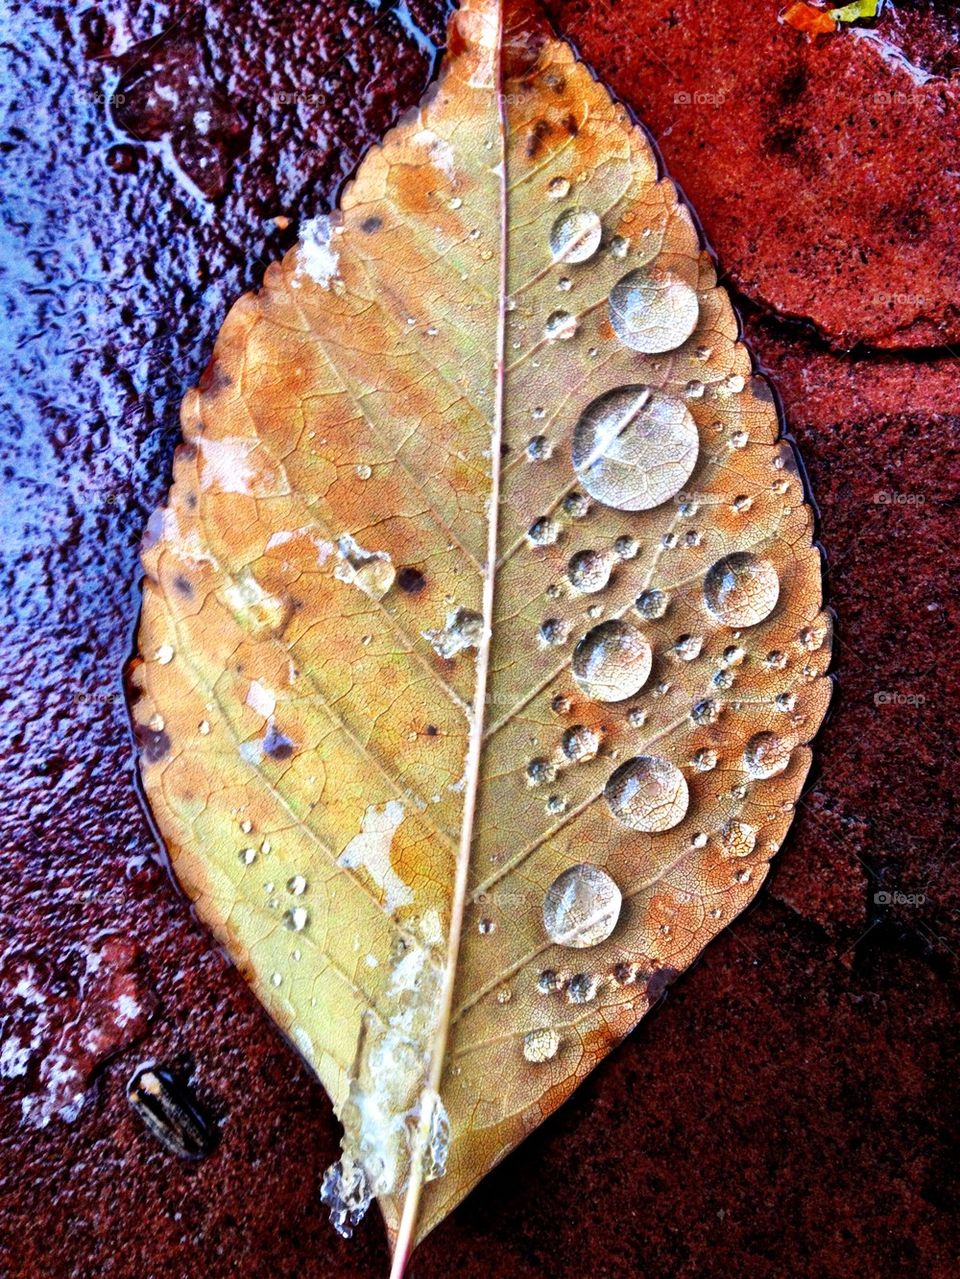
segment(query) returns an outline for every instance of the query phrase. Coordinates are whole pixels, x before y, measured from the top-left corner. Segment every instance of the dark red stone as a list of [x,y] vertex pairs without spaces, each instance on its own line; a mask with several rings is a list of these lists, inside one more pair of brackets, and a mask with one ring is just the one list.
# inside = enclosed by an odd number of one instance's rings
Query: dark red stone
[[[615,6],[557,1],[552,6],[597,69],[649,123],[744,299],[747,337],[780,391],[821,508],[831,597],[839,616],[835,712],[818,742],[815,780],[763,895],[668,992],[657,1012],[419,1250],[410,1274],[618,1279],[636,1275],[952,1279],[958,1273],[957,1066],[957,759],[944,731],[957,709],[957,563],[955,521],[958,360],[948,352],[875,350],[953,342],[957,326],[956,85],[943,80],[920,87],[849,31],[812,45],[776,23],[776,6],[736,0],[624,0]],[[214,0],[62,9],[46,0],[14,0],[20,115],[4,118],[3,288],[0,573],[4,605],[0,743],[5,772],[0,869],[0,1040],[25,1040],[38,1025],[23,976],[57,1008],[24,1072],[0,1076],[0,1274],[11,1279],[386,1275],[387,1249],[374,1213],[348,1244],[335,1237],[317,1198],[323,1168],[337,1155],[338,1130],[322,1092],[209,941],[166,876],[136,797],[121,679],[136,613],[137,541],[168,484],[180,394],[201,376],[226,307],[291,240],[297,219],[328,208],[344,175],[426,83],[432,53],[414,25],[439,38],[443,3],[410,0],[410,22],[366,4]],[[124,1086],[138,1062],[166,1062],[222,1132],[215,1154],[193,1165],[166,1153],[128,1108]],[[945,77],[958,66],[954,7],[904,0],[879,28],[928,70]],[[37,1127],[23,1120],[55,1038],[89,1080],[79,1115]],[[195,90],[211,112],[216,198],[202,198],[186,100],[149,103],[157,82]],[[118,995],[135,992],[143,1019],[117,1027]],[[674,99],[724,91],[725,106]],[[85,975],[89,952],[104,956],[94,979]]]

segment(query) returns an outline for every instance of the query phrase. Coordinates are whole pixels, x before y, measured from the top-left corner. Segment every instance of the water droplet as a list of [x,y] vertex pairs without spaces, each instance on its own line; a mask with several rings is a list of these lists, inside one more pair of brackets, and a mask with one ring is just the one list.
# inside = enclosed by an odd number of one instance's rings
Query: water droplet
[[569,291],[572,287],[572,282],[569,277],[563,276],[557,281],[557,289],[560,291]]
[[602,239],[602,228],[599,216],[593,211],[577,208],[567,210],[556,219],[551,230],[549,239],[550,249],[555,262],[579,263],[587,260],[596,253]]
[[749,495],[740,495],[735,497],[731,505],[733,510],[738,513],[745,513],[751,508],[753,500]]
[[586,863],[573,866],[559,875],[546,892],[543,905],[543,920],[546,931],[552,943],[579,950],[594,946],[610,937],[618,921],[622,903],[621,892],[614,880],[600,867]]
[[717,561],[708,571],[704,580],[703,593],[707,608],[718,620],[732,627],[746,627],[758,624],[771,613],[777,602],[780,586],[776,570],[771,563],[748,552],[735,552]]
[[563,503],[563,509],[572,519],[582,519],[588,514],[590,507],[588,499],[582,494],[578,492],[572,492],[565,497]]
[[692,758],[691,763],[695,770],[701,772],[710,771],[717,766],[718,758],[717,753],[710,749],[705,748],[696,752]]
[[488,935],[495,930],[495,924],[493,920],[485,916],[478,921],[478,932],[482,935]]
[[542,970],[538,978],[537,986],[540,993],[545,994],[555,993],[561,989],[563,984],[562,980],[558,973],[552,969]]
[[685,398],[690,399],[699,399],[703,397],[705,392],[704,384],[698,380],[690,380],[686,385],[684,389]]
[[730,435],[730,444],[733,449],[741,449],[745,447],[748,442],[748,436],[746,432],[742,430],[737,430]]
[[566,177],[558,176],[550,180],[547,188],[548,194],[551,199],[563,199],[569,194],[570,188],[570,182]]
[[620,235],[616,235],[610,240],[609,251],[612,257],[619,259],[623,259],[627,256],[630,246],[630,242],[628,238]]
[[293,895],[298,896],[302,895],[306,890],[308,885],[306,880],[303,876],[298,874],[293,876],[288,880],[286,885],[287,891]]
[[596,997],[599,986],[599,980],[595,975],[591,974],[578,973],[571,977],[567,987],[567,998],[571,1003],[582,1004],[590,1002]]
[[301,931],[307,926],[309,919],[308,913],[306,909],[302,907],[296,907],[287,910],[284,914],[283,919],[284,925],[288,930],[295,931]]
[[639,551],[639,544],[636,539],[628,535],[624,535],[617,538],[614,544],[614,552],[620,560],[630,560],[635,558]]
[[535,786],[556,780],[556,767],[548,760],[544,758],[536,758],[528,762],[526,773],[529,784]]
[[530,439],[527,445],[527,456],[532,460],[547,460],[551,455],[552,451],[552,447],[547,439],[544,435],[536,435]]
[[789,743],[772,732],[762,731],[751,737],[744,748],[744,763],[748,773],[753,777],[765,779],[784,771],[789,763],[791,751]]
[[523,1036],[523,1054],[527,1060],[536,1062],[549,1061],[551,1057],[556,1057],[557,1050],[560,1046],[560,1037],[552,1026],[545,1026],[540,1030],[530,1030]]
[[585,550],[573,555],[568,566],[568,579],[577,590],[586,593],[594,593],[603,589],[608,583],[610,576],[610,566],[605,556],[594,550]]
[[783,652],[779,650],[772,650],[767,655],[764,663],[767,668],[781,670],[786,667],[788,662],[787,655]]
[[454,197],[449,200],[448,205],[449,208],[454,211],[458,210],[463,206],[463,201],[461,197]]
[[668,269],[653,265],[630,272],[616,283],[610,293],[609,312],[611,323],[617,335],[626,346],[646,354],[662,353],[674,350],[690,337],[696,327],[699,316],[699,303],[696,290]]
[[674,645],[674,654],[683,661],[689,661],[694,659],[700,654],[703,644],[703,637],[685,634],[678,637]]
[[691,711],[691,719],[697,726],[706,726],[715,723],[718,717],[719,709],[716,702],[711,699],[704,699],[695,703]]
[[654,620],[663,616],[667,608],[668,598],[665,593],[659,590],[654,589],[643,591],[636,601],[635,607],[640,615],[647,620]]
[[563,814],[567,809],[567,802],[561,795],[552,795],[548,797],[545,807],[546,811],[549,815],[555,816]]
[[557,540],[559,535],[559,525],[547,515],[537,519],[529,529],[527,535],[528,539],[535,545],[541,546],[554,544]]
[[549,645],[558,645],[565,641],[567,633],[567,624],[559,618],[548,618],[543,621],[539,629],[540,638],[543,643]]
[[621,822],[632,829],[648,832],[661,832],[673,828],[684,818],[689,802],[689,792],[685,778],[678,768],[668,760],[657,756],[639,756],[624,763],[610,777],[605,788],[605,796],[613,815]]
[[756,830],[748,824],[737,820],[728,820],[719,832],[719,838],[722,854],[727,857],[740,858],[750,855],[753,851],[756,844]]
[[825,637],[825,628],[821,625],[802,628],[798,634],[798,642],[804,650],[811,652],[815,651],[822,647]]
[[274,971],[271,976],[271,982],[274,987],[280,987],[283,980],[282,973]]
[[733,686],[735,676],[731,670],[723,669],[714,673],[711,682],[717,688],[723,690],[727,690]]
[[557,714],[568,714],[571,708],[571,703],[569,698],[563,694],[558,693],[551,699],[551,709]]
[[497,991],[496,998],[498,1004],[505,1005],[511,1002],[512,996],[512,992],[509,987],[503,986]]
[[358,478],[362,480],[366,480],[370,478],[372,474],[372,468],[367,464],[358,464],[355,469],[355,472]]
[[566,730],[563,735],[561,744],[564,755],[572,762],[581,762],[594,758],[598,751],[600,739],[598,733],[593,729],[584,725],[575,725]]
[[746,655],[744,649],[738,645],[732,645],[724,649],[722,656],[723,664],[729,667],[735,667],[740,665],[744,660]]
[[695,422],[683,402],[640,384],[611,391],[591,402],[580,415],[574,431],[572,454],[574,467],[587,492],[604,504],[623,510],[647,510],[662,504],[681,490],[695,468],[700,442]]
[[198,726],[198,732],[202,735],[208,735],[211,730],[211,726],[207,720],[202,720]]
[[775,704],[778,710],[785,712],[792,712],[796,704],[796,695],[790,692],[786,692],[778,695],[775,700]]
[[616,702],[634,696],[648,679],[652,664],[651,648],[643,633],[629,623],[619,619],[610,619],[593,628],[577,643],[572,660],[572,671],[577,684],[586,695],[602,702]]
[[554,341],[571,339],[576,333],[578,328],[578,320],[572,313],[562,310],[555,310],[548,318],[544,327],[544,335],[547,340]]
[[645,709],[641,707],[632,707],[627,713],[627,721],[631,727],[641,727],[646,721],[647,717],[647,713]]
[[159,662],[161,666],[169,666],[173,659],[173,644],[161,644],[153,656],[155,662]]
[[243,865],[250,866],[256,859],[257,854],[255,849],[249,847],[240,851],[239,855],[239,859]]

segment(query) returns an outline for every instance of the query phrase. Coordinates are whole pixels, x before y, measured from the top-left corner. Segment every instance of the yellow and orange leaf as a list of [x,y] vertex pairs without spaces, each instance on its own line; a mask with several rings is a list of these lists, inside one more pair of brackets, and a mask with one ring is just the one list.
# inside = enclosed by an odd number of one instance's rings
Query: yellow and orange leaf
[[186,396],[170,500],[144,538],[145,592],[133,693],[144,787],[179,880],[271,1015],[319,1075],[345,1125],[344,1154],[324,1190],[345,1233],[374,1194],[380,1201],[400,1273],[411,1247],[570,1092],[758,890],[789,826],[829,696],[830,633],[809,506],[767,382],[753,373],[731,306],[686,209],[628,114],[523,7],[469,0],[452,19],[447,60],[427,98],[367,156],[333,216],[306,225],[301,241],[227,317],[202,386]]

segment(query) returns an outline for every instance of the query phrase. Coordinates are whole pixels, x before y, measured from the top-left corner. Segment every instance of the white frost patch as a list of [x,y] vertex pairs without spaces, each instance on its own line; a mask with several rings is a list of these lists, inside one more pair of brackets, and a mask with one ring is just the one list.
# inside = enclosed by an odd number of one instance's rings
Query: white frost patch
[[298,273],[302,270],[323,288],[328,289],[333,280],[338,279],[339,254],[331,245],[334,228],[330,218],[324,214],[302,222],[300,228],[299,259]]
[[368,807],[362,822],[361,832],[350,841],[338,859],[338,864],[351,869],[364,868],[384,895],[384,908],[390,913],[413,901],[413,892],[396,873],[389,858],[393,838],[404,816],[404,805],[398,800],[390,800],[379,810],[375,804]]
[[194,126],[200,135],[205,135],[209,133],[211,122],[211,113],[207,110],[199,110],[194,112],[193,117]]
[[201,474],[201,489],[207,490],[214,486],[224,493],[251,494],[253,482],[256,478],[256,470],[250,461],[250,454],[258,442],[240,437],[229,437],[219,440],[199,436],[198,443],[203,463]]
[[396,574],[390,555],[383,551],[368,551],[362,548],[352,536],[343,533],[337,540],[338,564],[333,574],[338,580],[356,587],[371,598],[378,601],[384,597],[393,584]]
[[282,530],[272,533],[266,544],[265,551],[271,551],[301,537],[307,537],[315,547],[318,565],[322,568],[335,550],[333,543],[320,537],[309,524],[293,530]]
[[448,612],[445,625],[442,629],[433,629],[422,632],[423,637],[429,641],[438,655],[447,660],[470,647],[479,648],[484,632],[483,617],[472,610],[457,607]]
[[116,1001],[115,1006],[117,1016],[116,1021],[119,1028],[137,1020],[141,1016],[142,1010],[139,1004],[131,995],[121,994]]
[[246,704],[267,720],[274,714],[276,707],[276,696],[274,692],[255,680],[251,682],[246,700]]
[[456,177],[455,155],[449,142],[441,138],[430,129],[423,128],[413,135],[413,142],[426,148],[429,152],[431,162],[445,174],[452,182]]

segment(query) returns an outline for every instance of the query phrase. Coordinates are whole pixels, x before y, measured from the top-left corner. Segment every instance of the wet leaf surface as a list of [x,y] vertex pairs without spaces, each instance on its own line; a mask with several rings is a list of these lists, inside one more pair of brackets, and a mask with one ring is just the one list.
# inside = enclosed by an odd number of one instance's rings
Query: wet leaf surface
[[301,241],[228,316],[202,383],[184,402],[173,489],[144,538],[145,600],[132,692],[144,785],[179,879],[265,1005],[321,1078],[345,1124],[344,1157],[324,1191],[345,1229],[372,1192],[379,1198],[400,1259],[511,1148],[557,1106],[757,891],[789,825],[829,695],[830,630],[801,479],[767,382],[753,373],[732,309],[691,221],[642,133],[568,50],[518,7],[502,26],[497,6],[477,0],[455,18],[445,70],[423,104],[368,155],[334,215],[305,225]]

